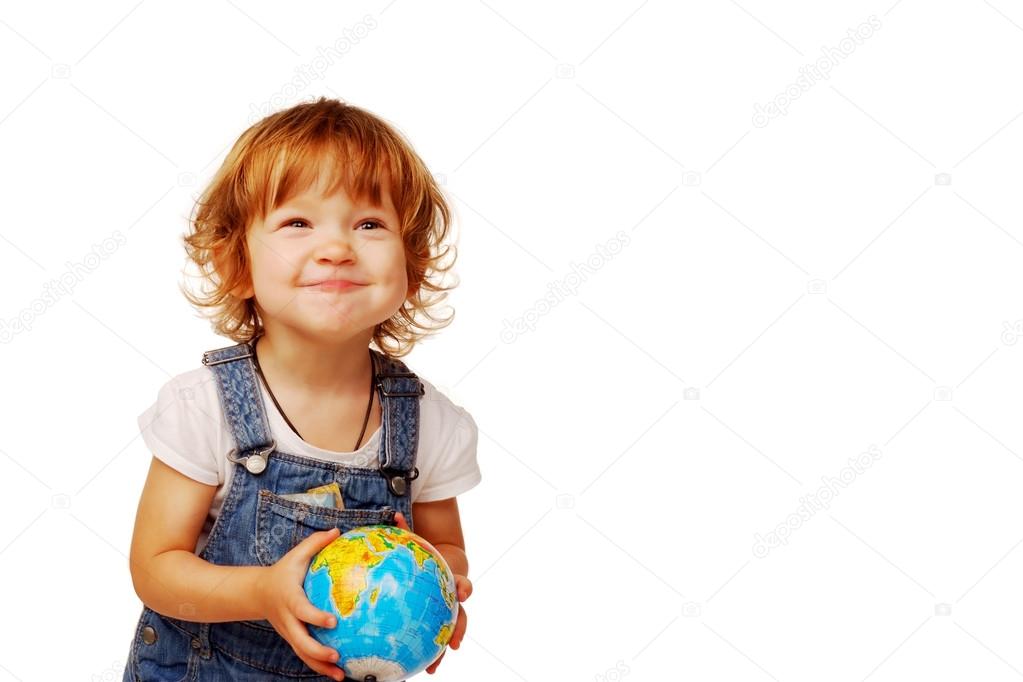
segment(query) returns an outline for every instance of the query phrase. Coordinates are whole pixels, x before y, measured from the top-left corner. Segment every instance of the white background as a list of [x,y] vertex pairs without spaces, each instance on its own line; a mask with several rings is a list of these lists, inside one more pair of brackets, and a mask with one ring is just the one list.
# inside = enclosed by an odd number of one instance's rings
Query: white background
[[[202,350],[226,346],[178,293],[185,258],[179,240],[194,199],[240,132],[265,113],[322,94],[366,107],[403,131],[444,185],[456,213],[461,285],[449,299],[457,320],[406,359],[478,420],[483,483],[460,500],[474,586],[464,646],[444,657],[438,680],[1014,680],[1023,677],[1021,603],[1023,343],[1021,184],[1023,9],[1011,2],[708,3],[319,2],[129,2],[6,5],[0,13],[0,291],[1,377],[0,680],[119,679],[139,611],[126,562],[135,510],[149,458],[134,421],[170,376],[199,366]],[[288,84],[346,35],[355,38],[303,87]],[[754,112],[791,88],[785,114],[754,121]],[[798,82],[831,54],[829,78]],[[754,549],[788,522],[785,545]],[[843,41],[874,16],[868,38]]]

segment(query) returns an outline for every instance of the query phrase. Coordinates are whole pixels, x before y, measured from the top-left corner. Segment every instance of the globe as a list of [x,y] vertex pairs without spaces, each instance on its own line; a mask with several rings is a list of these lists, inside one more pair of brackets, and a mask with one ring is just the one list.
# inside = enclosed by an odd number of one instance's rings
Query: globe
[[369,682],[399,682],[422,671],[440,656],[452,636],[458,612],[455,583],[450,568],[437,550],[421,536],[394,526],[374,525],[357,527],[341,535],[320,551],[311,562],[304,581],[305,594],[314,606],[335,616],[337,625],[330,629],[308,623],[309,632],[316,640],[338,652],[346,678]]

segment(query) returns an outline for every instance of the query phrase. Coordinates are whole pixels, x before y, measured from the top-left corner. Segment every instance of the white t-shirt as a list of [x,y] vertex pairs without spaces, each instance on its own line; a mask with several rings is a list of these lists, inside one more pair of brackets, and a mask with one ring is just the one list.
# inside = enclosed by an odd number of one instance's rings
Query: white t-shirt
[[[222,408],[215,375],[211,367],[204,366],[174,376],[160,388],[156,402],[136,418],[144,441],[153,455],[174,469],[201,483],[218,486],[195,550],[197,554],[202,550],[227,494],[235,464],[225,457],[236,445]],[[416,460],[419,476],[410,482],[412,503],[434,501],[453,497],[470,489],[481,481],[476,455],[479,429],[470,414],[441,393],[429,382],[420,377],[426,391],[420,400],[420,431]],[[280,451],[312,458],[362,467],[376,467],[380,428],[373,432],[357,452],[337,452],[319,448],[302,440],[287,424],[261,382],[257,380],[270,429]]]

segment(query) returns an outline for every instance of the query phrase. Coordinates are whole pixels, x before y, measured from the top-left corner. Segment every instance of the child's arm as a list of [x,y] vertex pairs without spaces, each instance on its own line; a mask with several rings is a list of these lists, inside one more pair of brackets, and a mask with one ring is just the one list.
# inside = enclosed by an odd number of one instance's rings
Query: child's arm
[[138,508],[129,561],[133,584],[140,599],[152,610],[171,617],[207,623],[242,620],[267,620],[311,669],[335,679],[343,678],[336,652],[313,639],[303,622],[332,628],[334,616],[317,608],[309,602],[302,587],[302,579],[313,556],[338,536],[338,528],[314,533],[294,547],[272,566],[218,566],[199,558],[194,552],[197,539],[209,510],[216,488],[193,480],[154,457]]
[[[415,524],[415,533],[426,539],[440,552],[451,569],[455,580],[457,597],[459,602],[459,611],[455,628],[449,643],[450,648],[459,649],[467,624],[467,617],[462,603],[472,594],[472,585],[467,576],[468,566],[456,497],[428,502],[413,503],[412,512]],[[443,657],[443,652],[440,657],[426,669],[426,673],[433,674]],[[407,527],[403,518],[399,525]]]
[[154,456],[137,510],[129,560],[134,589],[142,602],[154,611],[170,617],[199,622],[216,622],[260,619],[257,606],[252,598],[262,567],[240,567],[216,566],[201,559],[194,553],[197,540],[217,488],[196,481],[180,473]]
[[464,546],[464,541],[456,497],[435,501],[414,503],[412,512],[416,525],[415,532],[429,541],[442,554],[455,575],[466,577],[468,572],[468,562]]

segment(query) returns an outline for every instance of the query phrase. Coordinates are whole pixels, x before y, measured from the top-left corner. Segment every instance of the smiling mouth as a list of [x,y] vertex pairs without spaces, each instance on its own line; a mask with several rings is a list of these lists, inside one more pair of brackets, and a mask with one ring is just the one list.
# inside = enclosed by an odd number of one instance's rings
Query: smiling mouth
[[305,285],[306,287],[326,291],[341,291],[355,289],[365,285],[347,280],[325,280],[314,284]]

